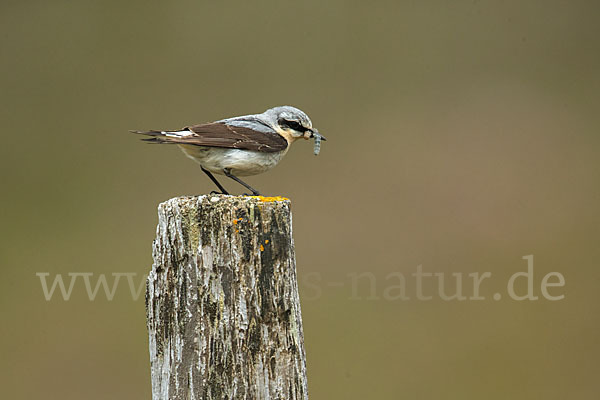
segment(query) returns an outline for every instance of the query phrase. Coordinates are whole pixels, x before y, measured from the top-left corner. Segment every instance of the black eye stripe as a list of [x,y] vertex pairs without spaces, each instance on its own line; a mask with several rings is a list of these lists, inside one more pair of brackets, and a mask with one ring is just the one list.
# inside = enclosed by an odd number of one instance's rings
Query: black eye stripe
[[299,132],[305,132],[307,129],[299,123],[300,122],[290,120],[280,119],[278,122],[280,125]]

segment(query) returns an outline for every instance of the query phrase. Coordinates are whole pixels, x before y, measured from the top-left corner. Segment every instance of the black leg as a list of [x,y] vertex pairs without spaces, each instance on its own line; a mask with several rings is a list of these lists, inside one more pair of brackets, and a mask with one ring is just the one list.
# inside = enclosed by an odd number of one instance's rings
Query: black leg
[[242,185],[251,191],[252,191],[253,195],[258,196],[260,196],[260,193],[244,182],[240,179],[233,175],[231,173],[229,169],[225,168],[223,171],[226,176],[234,180]]
[[202,167],[201,166],[202,171],[212,180],[219,189],[221,191],[220,195],[221,194],[229,195],[229,194],[226,190],[217,180],[210,172]]

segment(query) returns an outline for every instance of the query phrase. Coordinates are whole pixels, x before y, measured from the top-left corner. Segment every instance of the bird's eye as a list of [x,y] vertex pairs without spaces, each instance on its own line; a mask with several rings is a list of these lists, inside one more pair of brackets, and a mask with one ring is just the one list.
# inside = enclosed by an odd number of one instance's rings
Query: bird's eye
[[298,122],[291,120],[281,119],[278,121],[281,126],[300,132],[305,132],[307,129]]

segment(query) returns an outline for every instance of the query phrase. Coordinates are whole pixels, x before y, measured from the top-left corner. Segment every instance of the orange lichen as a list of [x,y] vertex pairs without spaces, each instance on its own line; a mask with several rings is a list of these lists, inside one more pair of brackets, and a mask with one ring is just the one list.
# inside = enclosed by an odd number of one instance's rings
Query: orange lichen
[[233,222],[234,226],[235,225],[239,224],[237,223],[243,220],[243,218],[236,218],[238,219],[234,219]]
[[265,244],[268,244],[269,242],[268,238],[266,241],[265,239]]
[[289,199],[285,197],[279,196],[272,197],[258,196],[254,196],[252,197],[256,197],[262,202],[271,202],[284,201],[288,201]]
[[260,251],[264,251],[264,247],[261,243],[260,247]]

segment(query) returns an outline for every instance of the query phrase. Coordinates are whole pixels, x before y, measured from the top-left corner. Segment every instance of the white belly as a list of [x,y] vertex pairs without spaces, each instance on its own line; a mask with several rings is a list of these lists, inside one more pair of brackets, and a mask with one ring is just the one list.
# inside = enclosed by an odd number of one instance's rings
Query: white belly
[[208,147],[189,145],[178,145],[187,156],[195,161],[208,171],[218,174],[223,174],[223,169],[230,169],[231,173],[236,176],[248,176],[262,173],[276,166],[287,152],[287,148],[280,152],[272,153],[268,153],[246,150]]

